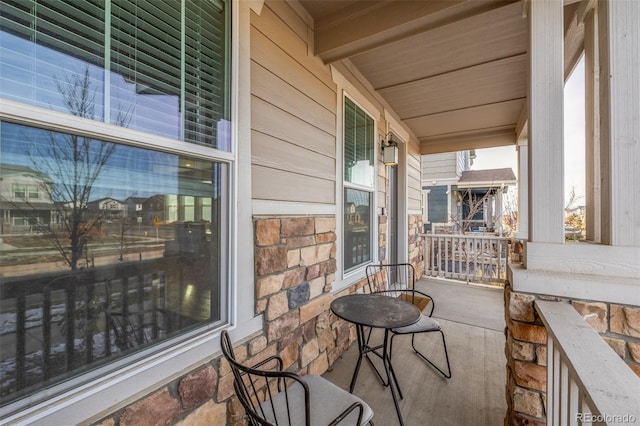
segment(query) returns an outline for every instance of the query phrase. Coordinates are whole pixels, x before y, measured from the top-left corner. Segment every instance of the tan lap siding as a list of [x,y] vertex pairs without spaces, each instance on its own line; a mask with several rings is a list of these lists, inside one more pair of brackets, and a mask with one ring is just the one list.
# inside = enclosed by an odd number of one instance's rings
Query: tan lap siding
[[307,24],[285,4],[266,3],[260,16],[252,15],[251,41],[252,105],[252,179],[253,199],[258,200],[335,204],[336,148],[336,88],[331,79],[330,69],[309,54],[309,44],[303,29]]

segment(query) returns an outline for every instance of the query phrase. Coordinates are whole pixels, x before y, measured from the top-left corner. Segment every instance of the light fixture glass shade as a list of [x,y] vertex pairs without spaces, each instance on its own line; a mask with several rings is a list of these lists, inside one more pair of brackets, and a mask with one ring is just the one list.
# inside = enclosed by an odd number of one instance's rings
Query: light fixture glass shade
[[398,161],[398,145],[387,145],[389,146],[384,146],[383,151],[383,163],[388,166],[397,165]]

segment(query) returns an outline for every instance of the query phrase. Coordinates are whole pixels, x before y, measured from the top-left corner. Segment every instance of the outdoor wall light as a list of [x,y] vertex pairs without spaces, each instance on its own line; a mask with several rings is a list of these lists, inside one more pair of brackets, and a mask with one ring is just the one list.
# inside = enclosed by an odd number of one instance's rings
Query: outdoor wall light
[[388,142],[382,141],[382,156],[383,162],[385,166],[393,166],[398,164],[398,144],[390,139]]

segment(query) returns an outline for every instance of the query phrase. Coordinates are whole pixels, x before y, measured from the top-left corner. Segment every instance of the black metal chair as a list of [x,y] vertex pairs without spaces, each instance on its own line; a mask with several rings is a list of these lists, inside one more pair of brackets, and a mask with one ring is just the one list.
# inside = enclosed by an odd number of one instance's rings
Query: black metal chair
[[[425,293],[415,289],[416,274],[413,265],[406,263],[401,264],[373,265],[367,265],[366,270],[368,289],[370,293],[379,293],[403,299],[418,306],[422,313],[420,320],[411,325],[391,330],[392,334],[389,352],[391,358],[393,347],[393,339],[399,335],[411,335],[411,346],[418,356],[428,363],[446,378],[451,378],[451,369],[444,334],[438,322],[431,317],[434,311],[435,303],[432,297]],[[441,335],[446,362],[446,372],[435,364],[415,347],[415,334],[437,332]]]
[[360,426],[368,424],[372,425],[373,410],[359,398],[342,389],[320,376],[314,375],[301,376],[287,371],[282,371],[282,360],[276,356],[272,356],[250,367],[236,361],[231,341],[227,331],[221,331],[221,345],[223,354],[229,363],[234,376],[234,389],[248,416],[249,424],[253,426],[314,426],[351,425]]

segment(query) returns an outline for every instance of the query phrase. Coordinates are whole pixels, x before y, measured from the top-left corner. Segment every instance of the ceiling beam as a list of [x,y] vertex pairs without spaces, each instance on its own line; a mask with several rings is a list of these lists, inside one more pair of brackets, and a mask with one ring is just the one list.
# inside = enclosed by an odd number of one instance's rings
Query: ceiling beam
[[565,18],[564,41],[564,77],[566,81],[579,61],[584,49],[584,23],[580,15],[582,3],[578,4],[577,3],[564,7]]
[[452,0],[416,1],[398,0],[388,2],[366,2],[370,7],[364,7],[356,3],[353,7],[340,10],[341,15],[327,17],[316,22],[314,37],[314,53],[327,64],[359,54],[376,48],[456,21],[495,9],[515,1],[479,0]]
[[423,155],[448,152],[465,151],[463,150],[488,148],[512,145],[516,144],[515,130],[512,126],[500,128],[491,129],[451,136],[432,138],[420,138],[420,154]]

